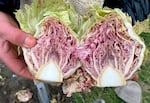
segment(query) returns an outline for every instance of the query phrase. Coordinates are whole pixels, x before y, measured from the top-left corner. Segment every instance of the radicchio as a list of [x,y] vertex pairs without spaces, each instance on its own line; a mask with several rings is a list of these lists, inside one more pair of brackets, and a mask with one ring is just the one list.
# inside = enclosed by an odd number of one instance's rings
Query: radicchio
[[126,84],[126,80],[130,79],[137,70],[138,70],[142,63],[144,56],[145,46],[142,40],[133,32],[131,24],[125,21],[119,14],[115,13],[110,13],[104,17],[93,26],[89,30],[86,37],[82,38],[82,42],[78,42],[77,37],[73,36],[73,32],[65,25],[60,20],[53,17],[48,17],[38,24],[37,31],[35,35],[37,39],[37,43],[35,47],[28,49],[24,48],[23,50],[26,62],[31,72],[35,77],[35,79],[51,82],[63,82],[63,89],[64,93],[70,95],[74,92],[89,91],[92,86],[104,87],[108,87],[121,86]]

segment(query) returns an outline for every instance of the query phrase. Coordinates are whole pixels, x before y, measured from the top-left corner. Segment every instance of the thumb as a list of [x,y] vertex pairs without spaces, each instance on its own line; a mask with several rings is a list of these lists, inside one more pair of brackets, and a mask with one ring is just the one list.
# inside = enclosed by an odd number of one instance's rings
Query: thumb
[[3,38],[16,45],[19,45],[20,46],[29,48],[34,46],[36,43],[36,39],[32,36],[31,35],[24,32],[18,28],[17,28],[13,26],[8,26],[7,24],[7,27],[3,26],[3,30],[1,30],[1,34],[2,38]]

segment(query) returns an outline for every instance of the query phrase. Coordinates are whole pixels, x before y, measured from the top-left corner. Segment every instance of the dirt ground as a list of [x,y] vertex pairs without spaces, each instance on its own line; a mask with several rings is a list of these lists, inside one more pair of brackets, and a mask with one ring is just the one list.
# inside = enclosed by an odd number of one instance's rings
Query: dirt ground
[[[0,103],[20,103],[17,99],[15,94],[20,90],[27,89],[29,89],[32,93],[33,95],[31,100],[25,103],[40,103],[38,97],[38,92],[36,87],[33,82],[33,81],[17,76],[8,69],[4,64],[0,62],[0,91],[1,92],[0,95]],[[48,89],[50,92],[49,91],[49,96],[51,100],[51,102],[56,103],[74,103],[72,98],[66,98],[66,96],[62,93],[61,88],[61,87],[52,86],[48,85]]]

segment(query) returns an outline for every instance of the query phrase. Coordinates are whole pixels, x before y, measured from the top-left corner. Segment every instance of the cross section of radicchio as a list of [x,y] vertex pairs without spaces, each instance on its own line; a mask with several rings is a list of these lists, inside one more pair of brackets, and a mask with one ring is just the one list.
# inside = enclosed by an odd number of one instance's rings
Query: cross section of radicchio
[[51,82],[63,82],[63,89],[64,93],[70,95],[74,92],[89,91],[90,87],[94,86],[103,87],[110,87],[121,86],[126,84],[126,80],[130,79],[137,70],[138,70],[142,63],[144,56],[145,46],[143,41],[133,32],[131,24],[126,21],[122,16],[116,13],[110,13],[104,17],[88,30],[86,37],[84,37],[80,43],[76,41],[78,41],[76,37],[71,34],[73,34],[69,28],[65,25],[59,19],[48,17],[39,23],[35,37],[37,38],[37,42],[36,46],[30,49],[23,48],[23,50],[26,62],[31,72],[35,77],[36,79]]
[[29,49],[24,48],[23,50],[24,52],[26,62],[31,72],[35,77],[36,79],[43,80],[49,82],[62,82],[63,80],[63,78],[67,78],[71,76],[76,70],[79,66],[80,68],[80,63],[78,59],[74,54],[76,48],[77,42],[76,38],[72,36],[70,31],[60,20],[50,17],[52,18],[47,18],[39,24],[37,28],[37,32],[35,35],[35,36],[37,39],[37,43],[33,48]]

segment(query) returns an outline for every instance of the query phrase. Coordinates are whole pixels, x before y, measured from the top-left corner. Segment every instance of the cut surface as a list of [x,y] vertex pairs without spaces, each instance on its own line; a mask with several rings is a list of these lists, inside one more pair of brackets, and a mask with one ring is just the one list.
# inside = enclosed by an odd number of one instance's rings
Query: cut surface
[[[82,43],[78,49],[78,55],[82,63],[84,68],[92,77],[95,80],[99,83],[99,77],[100,75],[104,75],[104,79],[102,79],[102,83],[104,82],[104,86],[110,86],[115,86],[115,82],[117,87],[119,85],[124,85],[124,79],[127,80],[131,78],[133,74],[137,71],[142,63],[144,56],[145,46],[143,41],[136,35],[132,29],[132,25],[126,21],[123,17],[116,13],[112,13],[108,15],[107,15],[97,23],[93,26],[91,28],[88,33],[86,37],[84,38]],[[113,82],[112,85],[106,85],[108,81],[105,81],[105,80],[109,75],[113,75],[113,73],[116,78],[111,78],[111,82]],[[107,66],[109,63],[114,67],[112,68],[107,70],[106,74],[102,74],[105,70]],[[120,77],[118,74],[117,76],[115,71],[120,71],[119,74],[123,76]],[[111,74],[107,75],[107,72],[112,73],[110,72],[114,72]],[[103,85],[98,84],[99,86],[103,86]],[[121,83],[121,79],[123,79],[122,83]],[[120,78],[120,80],[117,80],[118,77],[118,79]],[[117,84],[116,79],[118,82]],[[120,81],[120,84],[118,84],[119,82]]]
[[54,17],[47,17],[37,25],[36,30],[37,30],[34,36],[37,38],[37,44],[32,48],[24,48],[23,50],[26,63],[27,63],[30,70],[33,75],[36,76],[36,79],[39,79],[43,81],[62,82],[63,78],[66,78],[73,74],[80,65],[80,64],[78,60],[74,54],[77,43],[75,42],[77,41],[75,37],[72,34],[71,36],[71,31],[58,19]]
[[60,68],[54,61],[50,61],[50,62],[42,66],[38,72],[35,77],[35,79],[40,80],[45,80],[47,82],[62,82],[63,81],[63,77],[62,72]]
[[123,75],[121,74],[123,73],[119,73],[121,72],[116,70],[118,69],[113,69],[115,68],[110,65],[107,65],[102,73],[98,79],[100,79],[96,81],[99,81],[98,86],[101,87],[110,87],[121,86],[126,85],[126,81]]

